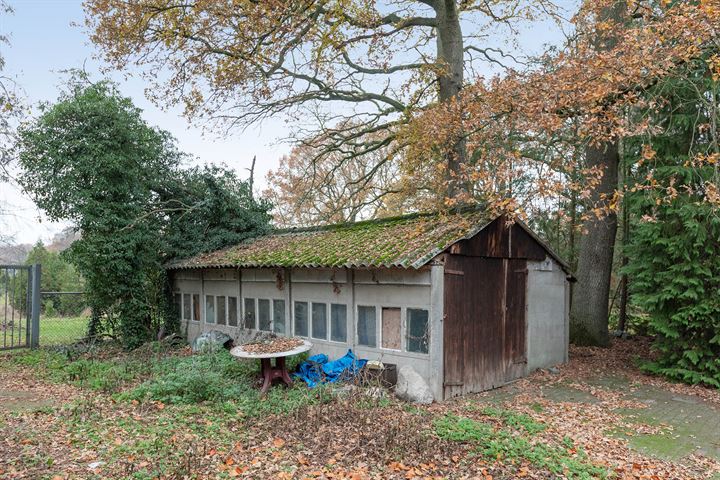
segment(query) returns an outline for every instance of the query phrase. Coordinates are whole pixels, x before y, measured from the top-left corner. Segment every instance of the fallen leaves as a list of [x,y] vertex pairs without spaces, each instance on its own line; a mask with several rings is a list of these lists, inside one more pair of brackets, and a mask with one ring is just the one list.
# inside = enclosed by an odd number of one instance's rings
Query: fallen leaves
[[[180,477],[184,471],[201,478],[214,478],[221,474],[230,478],[327,479],[356,479],[470,478],[493,480],[514,478],[545,479],[551,474],[524,461],[481,459],[472,451],[473,446],[441,440],[432,431],[433,418],[453,411],[491,422],[478,407],[490,394],[474,395],[432,406],[407,409],[398,403],[362,397],[341,399],[310,406],[284,416],[249,418],[220,413],[211,405],[197,405],[188,410],[155,402],[112,402],[108,396],[72,389],[72,394],[57,399],[57,405],[72,400],[73,407],[3,416],[0,425],[0,475],[4,478],[87,478],[89,465],[94,464],[103,478],[129,477],[135,472],[165,471]],[[556,376],[541,372],[503,391],[512,392],[502,407],[529,416],[546,428],[531,441],[560,445],[574,458],[584,451],[595,463],[606,466],[620,480],[686,479],[707,478],[706,473],[718,468],[718,461],[694,455],[676,463],[653,458],[629,448],[627,440],[609,435],[607,425],[637,436],[671,430],[669,425],[640,425],[614,411],[618,408],[641,408],[637,401],[627,397],[622,389],[605,388],[582,380],[611,370],[633,381],[712,400],[714,394],[690,386],[672,385],[637,372],[629,358],[645,348],[645,343],[616,342],[612,350],[572,349],[572,363],[562,367]],[[546,398],[543,388],[558,381],[594,396],[595,403],[558,401]],[[24,372],[29,385],[41,392],[46,384]],[[4,379],[0,368],[0,389]],[[561,445],[566,437],[572,442]]]

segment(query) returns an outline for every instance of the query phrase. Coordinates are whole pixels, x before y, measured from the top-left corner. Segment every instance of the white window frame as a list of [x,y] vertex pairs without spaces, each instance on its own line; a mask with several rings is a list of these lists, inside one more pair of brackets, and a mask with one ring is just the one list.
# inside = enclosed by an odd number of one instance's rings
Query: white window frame
[[[390,352],[401,352],[406,351],[405,338],[405,322],[403,320],[405,311],[405,307],[401,306],[392,306],[384,305],[379,308],[380,316],[376,316],[376,331],[378,338],[378,344],[376,348]],[[400,310],[400,348],[398,349],[383,347],[383,317],[382,313],[383,309],[396,309]]]
[[[312,301],[308,302],[310,306],[309,311],[309,339],[325,342],[331,341],[329,340],[330,334],[329,322],[330,314],[329,308],[330,306],[328,302],[322,301]],[[326,335],[325,338],[319,338],[314,336],[314,323],[313,306],[316,305],[325,305],[325,331]]]
[[[432,320],[430,308],[425,306],[409,306],[404,308],[405,312],[403,324],[404,329],[403,338],[403,351],[413,355],[418,355],[429,356],[431,351],[431,347],[433,339],[432,336]],[[428,319],[427,323],[428,345],[428,352],[416,352],[408,350],[407,340],[407,336],[409,317],[407,310],[422,310],[427,312]]]
[[[311,302],[306,300],[293,299],[291,309],[292,335],[297,336],[303,338],[310,338],[311,332]],[[297,333],[295,328],[296,322],[296,303],[305,303],[307,306],[307,315],[306,319],[307,325],[307,335],[301,335]]]
[[[351,342],[348,341],[350,337],[350,329],[348,328],[349,324],[351,308],[347,303],[335,302],[329,302],[327,307],[328,327],[327,331],[328,333],[328,337],[327,341],[335,344],[342,345],[347,345]],[[332,305],[341,305],[345,306],[345,341],[338,341],[332,339]]]
[[[212,325],[217,325],[216,319],[217,317],[216,300],[214,294],[204,294],[202,302],[204,309],[201,313],[205,324]],[[213,322],[208,322],[207,317],[207,301],[208,297],[213,297],[213,313],[215,318]]]
[[[242,329],[246,329],[258,331],[259,324],[258,313],[258,306],[257,297],[244,297],[243,295],[242,299],[241,320],[242,325],[241,326]],[[254,324],[252,328],[248,328],[246,325],[246,316],[247,312],[246,307],[246,300],[252,300],[254,305]]]
[[[286,298],[272,297],[274,298],[269,298],[270,304],[270,312],[271,332],[277,335],[281,335],[286,336],[290,335],[291,326],[288,326],[287,309],[287,302]],[[280,333],[276,332],[275,327],[275,301],[282,301],[285,306],[283,310],[283,314],[285,326],[285,333]]]
[[[381,344],[379,340],[381,332],[378,331],[378,304],[360,303],[355,304],[355,321],[353,327],[354,340],[354,344],[362,348],[371,348],[379,349]],[[358,327],[359,323],[359,309],[362,307],[371,307],[375,309],[375,337],[376,343],[375,347],[359,343],[359,339]]]

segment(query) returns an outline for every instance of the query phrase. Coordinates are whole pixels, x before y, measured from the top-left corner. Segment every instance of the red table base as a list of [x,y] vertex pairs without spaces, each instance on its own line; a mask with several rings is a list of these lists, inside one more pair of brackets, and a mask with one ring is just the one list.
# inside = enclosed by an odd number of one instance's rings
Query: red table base
[[272,383],[273,379],[280,379],[288,386],[292,386],[293,382],[288,373],[286,367],[285,357],[277,357],[275,360],[275,366],[271,366],[271,359],[268,358],[260,359],[261,363],[261,376],[259,380],[262,381],[261,395],[265,395]]

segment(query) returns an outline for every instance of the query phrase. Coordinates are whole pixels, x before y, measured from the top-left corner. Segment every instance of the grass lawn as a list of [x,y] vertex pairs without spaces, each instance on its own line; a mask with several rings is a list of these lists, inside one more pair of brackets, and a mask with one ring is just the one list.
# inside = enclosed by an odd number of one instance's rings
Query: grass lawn
[[40,321],[40,345],[45,346],[70,344],[78,341],[83,338],[87,331],[87,327],[89,318],[85,316],[65,317],[51,317],[41,316]]
[[[234,478],[368,478],[478,478],[486,480],[525,478],[557,479],[652,478],[709,479],[720,466],[720,460],[696,450],[672,460],[632,446],[632,438],[664,435],[671,426],[624,413],[643,408],[631,395],[636,381],[654,385],[641,390],[645,396],[663,392],[663,401],[682,396],[683,402],[698,400],[691,417],[708,414],[704,425],[720,414],[720,396],[717,392],[667,384],[639,373],[625,357],[614,360],[609,351],[575,357],[559,376],[541,373],[494,392],[469,396],[429,406],[414,406],[360,387],[341,391],[331,385],[311,390],[298,383],[289,389],[275,387],[262,399],[256,386],[257,364],[237,361],[224,351],[193,356],[187,348],[154,343],[129,353],[107,344],[87,350],[63,347],[18,352],[0,357],[0,478],[96,479],[105,478],[149,479]],[[593,380],[598,361],[624,376],[622,381],[599,383]],[[588,395],[569,398],[567,390],[586,391]]]

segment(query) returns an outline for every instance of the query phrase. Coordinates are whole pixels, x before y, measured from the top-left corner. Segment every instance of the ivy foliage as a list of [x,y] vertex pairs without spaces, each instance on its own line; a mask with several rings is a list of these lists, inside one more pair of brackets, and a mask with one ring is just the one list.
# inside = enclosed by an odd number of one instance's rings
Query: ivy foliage
[[[142,118],[141,111],[110,82],[90,83],[76,78],[56,104],[46,107],[38,119],[20,129],[19,162],[22,169],[20,183],[52,221],[70,221],[83,235],[69,249],[68,256],[85,280],[89,303],[94,313],[89,334],[110,333],[122,339],[128,347],[136,346],[160,333],[176,331],[179,326],[168,300],[164,263],[178,255],[205,248],[215,248],[265,229],[268,222],[267,206],[253,201],[247,184],[221,168],[182,169],[188,157],[178,150],[174,139],[168,132],[149,126]],[[242,217],[223,228],[216,226],[228,215]]]
[[659,119],[665,132],[648,139],[636,139],[628,144],[629,153],[639,159],[644,148],[651,158],[639,165],[634,173],[640,178],[649,178],[664,188],[651,188],[630,193],[630,209],[638,220],[634,222],[628,253],[630,263],[626,271],[629,275],[633,301],[649,314],[649,331],[656,335],[655,347],[659,355],[656,361],[643,365],[646,370],[688,383],[711,385],[720,388],[720,248],[720,220],[716,206],[708,198],[707,183],[716,173],[713,162],[697,160],[717,154],[716,133],[707,128],[718,120],[711,117],[718,114],[712,106],[718,94],[718,83],[703,73],[703,68],[697,68],[697,74],[681,79],[668,79],[654,89],[655,101],[664,102],[665,106]]

